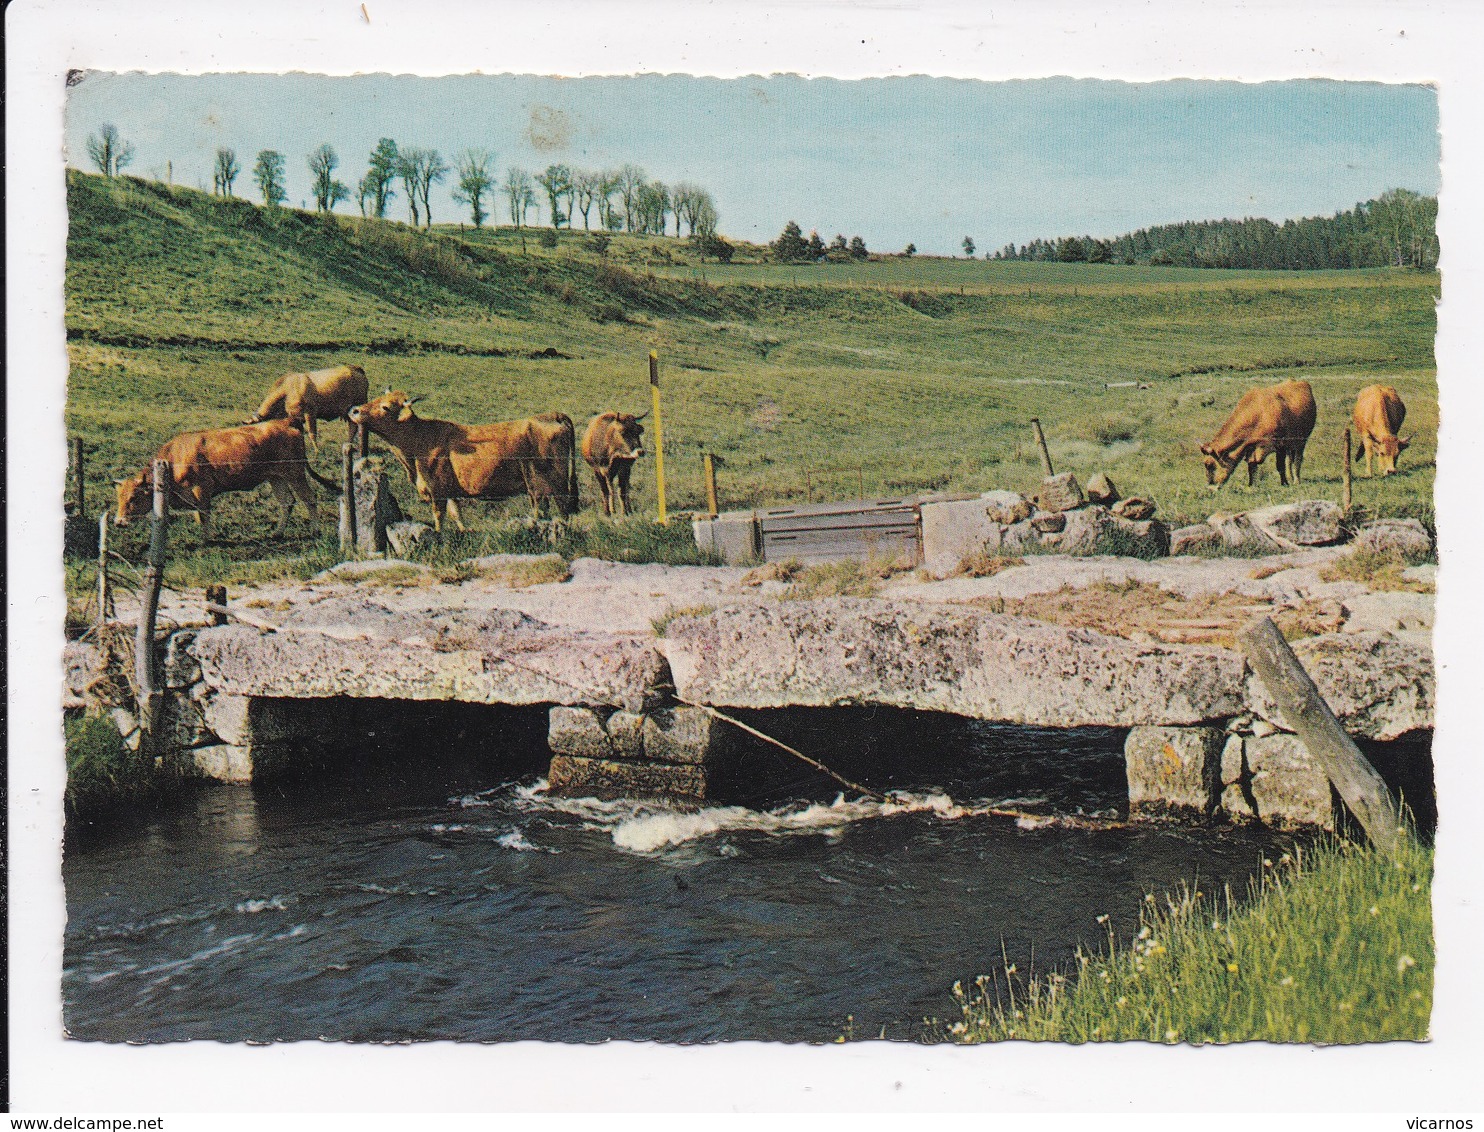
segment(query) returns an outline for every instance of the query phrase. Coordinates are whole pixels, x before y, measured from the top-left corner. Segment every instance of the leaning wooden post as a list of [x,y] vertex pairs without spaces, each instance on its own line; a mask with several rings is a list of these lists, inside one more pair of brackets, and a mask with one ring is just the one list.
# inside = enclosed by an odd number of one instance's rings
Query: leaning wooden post
[[154,462],[152,476],[153,500],[143,593],[135,641],[135,674],[140,713],[140,729],[147,735],[152,732],[159,701],[159,695],[154,653],[154,634],[165,561],[169,503],[167,491],[170,464],[162,460]]
[[205,588],[205,600],[209,623],[213,626],[225,626],[228,622],[227,602],[228,598],[226,584],[207,584]]
[[1045,476],[1050,477],[1055,474],[1040,422],[1038,418],[1032,418],[1030,422],[1033,430]]
[[1342,506],[1344,514],[1348,517],[1352,508],[1352,437],[1351,430],[1346,429],[1344,433],[1344,451],[1342,489]]
[[1343,729],[1271,618],[1262,618],[1242,628],[1234,635],[1251,668],[1262,681],[1282,717],[1321,767],[1374,846],[1390,854],[1412,838],[1408,821],[1382,779]]
[[107,622],[112,608],[112,598],[109,571],[109,552],[108,543],[109,515],[106,510],[100,513],[98,539],[97,581],[98,621],[100,628]]
[[340,549],[343,554],[352,554],[356,548],[357,525],[354,466],[355,445],[347,442],[342,448],[342,490],[339,532]]
[[86,517],[85,468],[84,443],[80,436],[73,439],[75,474],[75,513],[80,522]]
[[709,516],[715,517],[718,513],[718,498],[714,456],[710,453],[704,453],[703,458],[703,469],[707,507]]
[[664,471],[664,456],[657,352],[652,349],[649,353],[649,371],[652,394],[652,411],[654,419],[656,454],[656,486],[658,501],[658,522],[662,525],[667,525],[666,497]]

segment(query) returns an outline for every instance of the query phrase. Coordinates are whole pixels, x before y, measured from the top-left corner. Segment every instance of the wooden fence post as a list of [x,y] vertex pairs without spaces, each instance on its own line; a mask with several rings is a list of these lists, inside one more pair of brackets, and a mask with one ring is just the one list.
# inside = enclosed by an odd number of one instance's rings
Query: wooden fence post
[[1264,617],[1237,631],[1236,640],[1252,669],[1260,678],[1286,723],[1292,727],[1308,752],[1316,759],[1354,817],[1377,848],[1389,854],[1412,838],[1409,822],[1382,779],[1344,730],[1272,620]]
[[228,615],[226,611],[228,597],[226,584],[208,584],[205,588],[205,598],[209,623],[213,626],[223,626],[228,624]]
[[1342,492],[1342,506],[1344,514],[1348,517],[1352,509],[1352,434],[1350,429],[1346,429],[1344,433],[1344,450]]
[[1038,418],[1032,418],[1030,422],[1033,430],[1045,476],[1049,478],[1055,474],[1040,422]]
[[664,470],[664,453],[657,352],[652,349],[649,353],[649,376],[652,393],[652,408],[655,440],[656,484],[658,506],[658,521],[662,526],[667,524],[666,490]]
[[97,574],[98,623],[100,628],[105,624],[112,610],[112,598],[109,571],[109,550],[108,543],[109,515],[106,510],[100,513],[99,524]]
[[339,531],[340,549],[343,554],[354,554],[357,542],[357,519],[355,489],[354,462],[355,445],[347,442],[342,448],[342,492]]
[[152,474],[153,500],[143,593],[135,639],[135,675],[139,702],[141,730],[147,735],[152,734],[159,701],[158,684],[154,653],[154,636],[165,561],[169,506],[168,490],[169,464],[162,460],[154,462]]
[[75,474],[75,513],[80,521],[84,520],[86,515],[85,466],[84,443],[82,437],[75,437],[73,441]]
[[718,514],[718,494],[717,489],[714,456],[710,453],[704,453],[703,458],[703,471],[705,483],[705,490],[708,514],[713,517]]

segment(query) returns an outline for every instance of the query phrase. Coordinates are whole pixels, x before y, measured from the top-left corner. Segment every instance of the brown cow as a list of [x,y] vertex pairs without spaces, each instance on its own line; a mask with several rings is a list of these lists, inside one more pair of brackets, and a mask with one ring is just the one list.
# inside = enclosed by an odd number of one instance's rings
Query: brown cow
[[434,528],[441,530],[444,509],[459,529],[465,530],[456,500],[464,498],[498,500],[526,493],[538,517],[542,500],[553,500],[564,515],[577,509],[576,450],[574,425],[564,413],[548,413],[535,418],[473,426],[417,416],[411,406],[416,399],[396,390],[351,410],[349,418],[385,439],[397,454],[420,498],[432,505]]
[[1353,412],[1353,425],[1357,442],[1355,458],[1365,457],[1367,477],[1374,476],[1373,455],[1383,477],[1394,474],[1399,453],[1409,446],[1411,437],[1399,438],[1397,434],[1405,418],[1406,407],[1394,387],[1375,384],[1362,389],[1358,394]]
[[643,427],[639,422],[648,413],[636,416],[615,411],[607,411],[593,418],[585,432],[582,442],[582,455],[593,471],[601,493],[604,513],[613,516],[615,496],[621,514],[631,514],[629,493],[630,479],[634,462],[643,455],[642,441]]
[[[275,420],[252,424],[180,434],[164,443],[153,458],[170,464],[169,505],[195,511],[203,541],[207,538],[212,498],[226,492],[251,490],[266,482],[270,484],[283,512],[274,536],[283,535],[292,511],[294,495],[305,503],[312,529],[318,530],[318,513],[308,475],[335,491],[338,486],[308,468],[303,434],[293,421]],[[140,473],[118,483],[116,525],[125,525],[133,518],[149,513],[152,506],[152,473],[149,465]]]
[[1248,390],[1212,441],[1201,446],[1208,483],[1216,490],[1223,485],[1240,462],[1247,461],[1249,486],[1255,485],[1258,465],[1273,451],[1281,483],[1287,486],[1290,472],[1295,484],[1300,482],[1305,446],[1315,423],[1316,408],[1310,383],[1289,381],[1269,388]]
[[276,380],[257,411],[247,423],[286,418],[303,420],[310,439],[318,451],[316,421],[347,417],[349,410],[369,400],[369,386],[364,370],[358,365],[349,364],[320,370],[286,374]]

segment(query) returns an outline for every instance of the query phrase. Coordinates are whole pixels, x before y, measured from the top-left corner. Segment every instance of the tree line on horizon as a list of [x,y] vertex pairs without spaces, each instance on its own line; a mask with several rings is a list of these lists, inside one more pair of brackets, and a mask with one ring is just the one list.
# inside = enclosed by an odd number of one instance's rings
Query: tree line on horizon
[[1033,240],[1019,247],[1012,243],[992,254],[995,260],[1077,262],[1265,270],[1304,270],[1405,267],[1427,270],[1436,266],[1440,250],[1436,230],[1437,198],[1398,188],[1329,217],[1310,217],[1278,224],[1262,218],[1188,222],[1148,227],[1108,240],[1075,236]]
[[[599,232],[669,235],[681,236],[683,224],[691,238],[717,244],[719,213],[710,190],[685,180],[669,186],[630,162],[610,170],[585,170],[556,162],[537,174],[512,165],[500,180],[492,150],[472,147],[459,152],[451,166],[437,149],[403,146],[390,138],[381,138],[369,156],[367,172],[352,188],[334,175],[341,162],[333,147],[324,143],[306,157],[316,211],[332,212],[337,204],[354,200],[363,217],[386,218],[389,205],[400,193],[413,226],[432,227],[431,190],[454,174],[453,202],[467,208],[474,227],[481,228],[501,202],[506,206],[512,226],[524,228],[538,203],[538,186],[546,201],[551,229],[572,228],[579,213],[586,231],[592,231],[594,214]],[[266,148],[257,154],[250,175],[265,205],[278,206],[287,202],[287,159],[282,152]],[[133,146],[123,140],[114,124],[105,122],[87,144],[90,158],[105,177],[116,177],[133,160]],[[232,198],[243,168],[234,149],[223,146],[215,150],[212,193]]]

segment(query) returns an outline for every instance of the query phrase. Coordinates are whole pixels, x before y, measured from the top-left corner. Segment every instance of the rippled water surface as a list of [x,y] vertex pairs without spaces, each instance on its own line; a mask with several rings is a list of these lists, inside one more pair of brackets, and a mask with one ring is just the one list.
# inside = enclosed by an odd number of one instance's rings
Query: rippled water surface
[[1145,894],[1172,891],[1184,880],[1242,888],[1273,843],[1269,834],[1218,827],[1073,829],[988,815],[986,806],[1005,803],[1041,814],[1116,813],[1123,795],[1119,732],[1030,732],[963,723],[914,729],[887,773],[872,782],[908,792],[895,804],[831,802],[818,783],[777,779],[780,797],[695,812],[545,796],[536,771],[514,777],[511,758],[439,759],[418,772],[376,764],[328,781],[272,788],[209,787],[155,815],[70,832],[64,869],[69,913],[63,990],[66,1027],[74,1037],[115,1041],[340,1039],[597,1040],[623,1038],[688,1042],[733,1039],[831,1041],[852,1016],[855,1034],[913,1037],[926,1017],[954,1018],[950,986],[1010,961],[1043,970],[1102,940],[1101,912],[1127,933]]

